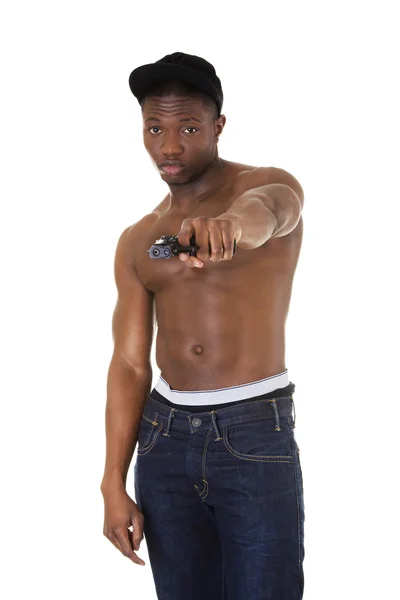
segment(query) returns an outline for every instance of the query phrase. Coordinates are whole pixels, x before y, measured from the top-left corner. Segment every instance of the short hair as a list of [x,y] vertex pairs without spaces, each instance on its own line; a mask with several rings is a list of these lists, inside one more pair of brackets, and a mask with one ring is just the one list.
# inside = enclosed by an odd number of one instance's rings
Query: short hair
[[220,116],[218,107],[216,101],[210,96],[209,96],[196,87],[186,83],[177,81],[165,81],[161,82],[158,82],[149,86],[146,90],[140,102],[141,109],[146,98],[150,96],[154,97],[158,97],[174,95],[181,96],[185,95],[197,98],[201,101],[206,111],[210,113],[213,120],[217,119]]

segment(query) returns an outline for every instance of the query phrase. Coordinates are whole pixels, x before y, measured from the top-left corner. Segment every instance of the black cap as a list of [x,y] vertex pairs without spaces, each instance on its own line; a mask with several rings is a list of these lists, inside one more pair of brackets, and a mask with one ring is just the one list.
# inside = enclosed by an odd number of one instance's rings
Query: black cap
[[171,80],[175,80],[190,84],[196,87],[214,99],[217,104],[219,117],[221,114],[223,99],[223,94],[220,80],[217,75],[213,65],[201,57],[180,52],[176,52],[166,56],[155,62],[138,67],[130,74],[129,81],[129,85],[132,92],[140,104],[145,92],[149,86],[155,83]]

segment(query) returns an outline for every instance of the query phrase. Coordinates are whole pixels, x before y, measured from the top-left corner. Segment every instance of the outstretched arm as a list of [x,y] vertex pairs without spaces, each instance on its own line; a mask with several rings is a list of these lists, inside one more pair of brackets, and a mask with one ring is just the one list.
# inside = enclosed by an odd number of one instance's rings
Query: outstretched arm
[[293,188],[286,184],[278,183],[272,183],[247,190],[234,201],[228,210],[217,217],[219,219],[232,219],[241,225],[242,233],[238,246],[245,249],[253,249],[259,247],[272,237],[280,237],[288,234],[295,228],[300,219],[305,198],[300,198]]

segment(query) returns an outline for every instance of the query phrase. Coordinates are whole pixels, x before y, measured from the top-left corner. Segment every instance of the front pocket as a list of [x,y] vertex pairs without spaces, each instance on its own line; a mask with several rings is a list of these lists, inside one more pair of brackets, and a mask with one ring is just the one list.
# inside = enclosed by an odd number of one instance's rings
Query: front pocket
[[142,415],[138,434],[137,443],[138,441],[137,453],[138,455],[143,454],[148,452],[152,449],[161,430],[164,423],[153,420],[146,416]]
[[223,439],[226,449],[232,454],[238,458],[255,461],[268,462],[294,462],[291,445],[289,425],[286,421],[282,419],[280,431],[275,430],[275,419],[258,419],[257,421],[253,421],[237,424],[232,424],[223,426]]

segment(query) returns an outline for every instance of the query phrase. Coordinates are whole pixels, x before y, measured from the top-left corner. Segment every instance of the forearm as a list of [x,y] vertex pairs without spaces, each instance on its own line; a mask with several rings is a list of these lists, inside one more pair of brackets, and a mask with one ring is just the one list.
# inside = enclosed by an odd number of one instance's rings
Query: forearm
[[239,222],[242,232],[240,239],[236,246],[245,249],[253,249],[260,246],[271,237],[275,227],[276,220],[273,214],[264,205],[259,198],[242,195],[233,203],[228,211],[220,215],[216,218],[226,218],[235,219]]
[[150,367],[148,372],[140,374],[116,358],[112,358],[109,368],[107,382],[107,399],[105,415],[106,441],[106,456],[104,473],[100,488],[104,489],[109,486],[125,488],[127,475],[136,444],[140,422],[145,402],[151,389],[152,379],[152,373]]
[[236,219],[240,225],[243,232],[237,246],[246,249],[251,249],[259,247],[272,237],[280,237],[292,231],[297,224],[301,216],[301,206],[298,198],[289,186],[281,184],[271,184],[248,190],[236,199],[227,211],[217,217]]

